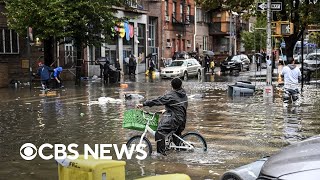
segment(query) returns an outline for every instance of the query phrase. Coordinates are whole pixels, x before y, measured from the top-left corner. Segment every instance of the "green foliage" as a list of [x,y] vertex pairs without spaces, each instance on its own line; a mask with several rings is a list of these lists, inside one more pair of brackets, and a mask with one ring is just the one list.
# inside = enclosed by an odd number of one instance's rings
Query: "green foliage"
[[40,0],[5,0],[9,27],[15,30],[21,34],[26,34],[27,27],[32,27],[38,38],[45,39],[52,37],[56,37],[57,39],[65,37],[70,37],[74,39],[79,43],[84,44],[95,44],[101,42],[100,33],[104,34],[108,38],[111,33],[111,29],[114,25],[117,19],[114,15],[115,11],[112,7],[112,5],[121,5],[119,1],[115,0]]
[[317,44],[317,47],[320,47],[320,32],[311,32],[309,35],[309,42],[311,42]]
[[[294,34],[283,38],[286,44],[286,53],[289,57],[293,55],[293,50],[294,46],[299,39],[306,28],[308,24],[318,24],[320,21],[320,0],[277,0],[277,2],[282,2],[282,11],[278,12],[274,12],[274,21],[289,21],[294,23]],[[208,10],[217,11],[227,11],[231,10],[240,13],[242,18],[248,19],[249,14],[251,16],[259,17],[267,12],[260,12],[256,11],[257,1],[251,0],[196,0],[197,4],[202,7]],[[245,42],[245,48],[254,49],[252,44],[254,35],[248,32],[242,32],[242,38]],[[266,0],[262,1],[266,3]]]
[[252,32],[246,31],[242,31],[241,33],[242,41],[246,50],[255,50],[255,52],[259,52],[259,50],[264,49],[266,49],[266,40],[267,36],[265,28],[267,23],[266,18],[265,16],[259,16],[258,18],[257,16],[256,22],[253,27]]

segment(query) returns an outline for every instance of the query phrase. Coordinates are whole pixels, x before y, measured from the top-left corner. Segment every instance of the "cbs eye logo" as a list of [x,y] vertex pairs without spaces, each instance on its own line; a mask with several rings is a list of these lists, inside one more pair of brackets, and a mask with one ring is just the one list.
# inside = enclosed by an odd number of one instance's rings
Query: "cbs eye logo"
[[31,143],[26,143],[22,145],[20,149],[20,154],[23,159],[27,160],[31,160],[35,158],[37,154],[37,149],[35,145]]

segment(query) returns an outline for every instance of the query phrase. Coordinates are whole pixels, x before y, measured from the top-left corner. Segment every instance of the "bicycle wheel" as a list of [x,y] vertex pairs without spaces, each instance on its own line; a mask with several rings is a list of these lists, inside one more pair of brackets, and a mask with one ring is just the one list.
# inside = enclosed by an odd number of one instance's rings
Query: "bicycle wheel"
[[195,132],[189,132],[187,133],[182,135],[181,138],[192,145],[194,147],[194,151],[196,152],[207,151],[207,145],[206,141],[203,136],[202,136],[199,134]]
[[[131,146],[134,145],[135,145],[135,146],[139,144],[141,137],[141,135],[138,135],[131,137],[126,144],[129,150],[130,150]],[[152,146],[149,140],[145,137],[144,137],[142,141],[142,144],[146,145],[146,146],[143,150],[147,152],[148,156],[150,156],[152,152]],[[133,152],[136,153],[136,151]]]

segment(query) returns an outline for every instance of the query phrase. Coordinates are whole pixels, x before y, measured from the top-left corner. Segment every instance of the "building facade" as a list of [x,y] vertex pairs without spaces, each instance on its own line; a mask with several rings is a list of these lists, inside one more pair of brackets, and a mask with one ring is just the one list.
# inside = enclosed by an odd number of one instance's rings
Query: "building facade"
[[161,37],[162,51],[161,56],[164,58],[171,58],[175,52],[186,51],[190,51],[194,50],[194,23],[195,21],[194,16],[195,12],[194,5],[195,4],[193,0],[163,0],[162,15],[162,39]]

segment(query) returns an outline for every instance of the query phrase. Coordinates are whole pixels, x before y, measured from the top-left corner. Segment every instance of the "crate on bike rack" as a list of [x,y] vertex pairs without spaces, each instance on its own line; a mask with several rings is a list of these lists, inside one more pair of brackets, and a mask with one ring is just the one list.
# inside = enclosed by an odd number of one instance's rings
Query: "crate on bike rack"
[[155,114],[155,116],[152,120],[153,115],[149,114],[145,114],[145,118],[144,118],[142,110],[135,109],[131,109],[124,112],[124,117],[122,127],[124,128],[136,130],[140,131],[144,131],[146,124],[148,119],[150,119],[149,125],[151,129],[156,130],[158,126],[159,116],[159,114]]

